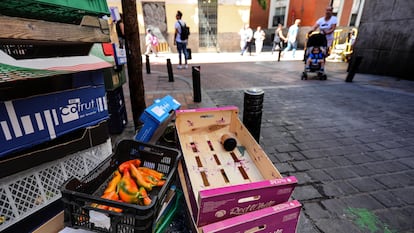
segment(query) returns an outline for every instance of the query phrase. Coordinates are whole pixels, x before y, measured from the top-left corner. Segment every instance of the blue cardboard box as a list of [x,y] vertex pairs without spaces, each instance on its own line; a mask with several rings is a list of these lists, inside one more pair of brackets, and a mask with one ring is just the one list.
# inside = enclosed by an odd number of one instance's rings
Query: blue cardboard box
[[0,102],[0,158],[10,153],[48,141],[75,130],[81,128],[94,125],[108,118],[108,108],[106,100],[106,94],[104,85],[92,86],[35,96],[26,98]]
[[144,124],[135,137],[135,140],[145,142],[149,142],[157,129],[159,128],[161,124],[165,122],[171,115],[171,111],[172,112],[180,108],[181,104],[171,96],[169,94],[161,99],[155,100],[153,104],[146,109],[145,110],[140,117],[140,121]]

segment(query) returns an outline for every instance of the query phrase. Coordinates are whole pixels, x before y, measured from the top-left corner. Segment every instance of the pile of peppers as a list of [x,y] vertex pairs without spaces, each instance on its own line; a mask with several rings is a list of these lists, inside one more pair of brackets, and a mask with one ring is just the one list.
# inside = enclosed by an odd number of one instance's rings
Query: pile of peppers
[[[112,178],[109,182],[101,198],[146,206],[150,205],[152,201],[148,194],[154,187],[165,185],[166,179],[164,174],[152,169],[145,167],[141,167],[141,161],[138,159],[134,159],[126,161],[119,165],[118,169],[113,173]],[[95,204],[94,207],[116,212],[122,212],[122,209],[108,206]]]

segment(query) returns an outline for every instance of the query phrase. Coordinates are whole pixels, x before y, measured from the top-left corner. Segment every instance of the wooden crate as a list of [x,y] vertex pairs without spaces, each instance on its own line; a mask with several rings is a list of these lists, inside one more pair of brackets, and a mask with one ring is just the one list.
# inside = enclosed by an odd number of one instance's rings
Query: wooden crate
[[[238,117],[238,108],[233,106],[228,107],[182,110],[176,111],[176,125],[178,137],[184,160],[182,164],[181,175],[186,187],[190,211],[197,227],[268,207],[288,201],[297,182],[296,178],[292,176],[283,178],[266,154],[242,123]],[[225,150],[221,142],[222,135],[228,135],[234,138],[237,143],[236,148],[230,151]]]

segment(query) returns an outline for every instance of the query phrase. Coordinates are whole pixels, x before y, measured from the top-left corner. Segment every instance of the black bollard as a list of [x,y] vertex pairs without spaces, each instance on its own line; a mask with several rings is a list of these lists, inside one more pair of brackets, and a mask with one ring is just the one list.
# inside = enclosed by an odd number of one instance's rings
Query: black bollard
[[168,72],[169,82],[174,82],[173,72],[172,69],[171,60],[169,59],[167,59],[167,68]]
[[192,66],[192,70],[193,86],[193,98],[194,102],[201,102],[201,91],[200,74],[200,66]]
[[354,58],[353,56],[350,62],[347,70],[348,72],[348,74],[345,81],[348,82],[352,82],[355,74],[358,68],[362,61],[362,56],[357,56]]
[[149,55],[146,55],[146,70],[147,74],[150,74],[151,73],[150,66]]
[[243,123],[259,144],[262,113],[264,95],[264,91],[260,89],[252,89],[244,91],[244,104],[243,119]]

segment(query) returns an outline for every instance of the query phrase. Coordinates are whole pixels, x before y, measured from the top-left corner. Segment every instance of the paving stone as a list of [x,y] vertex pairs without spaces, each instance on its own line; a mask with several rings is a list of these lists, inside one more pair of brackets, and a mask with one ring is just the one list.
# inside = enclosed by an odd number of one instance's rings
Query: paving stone
[[339,217],[343,216],[346,212],[347,206],[341,199],[333,199],[335,198],[321,201],[322,208],[327,210],[328,211],[331,218]]
[[291,172],[295,172],[296,170],[288,163],[276,163],[274,164],[278,171],[283,174],[289,174]]
[[336,168],[331,168],[325,169],[325,172],[329,174],[333,179],[345,179],[354,178],[358,176],[357,174],[356,174],[348,168],[346,167],[338,167]]
[[329,218],[330,216],[327,210],[323,209],[320,204],[321,203],[313,202],[307,202],[303,204],[303,208],[305,212],[309,217],[315,221],[316,220],[325,218]]
[[375,192],[371,193],[371,196],[377,200],[383,205],[387,208],[398,207],[404,206],[405,204],[405,202],[397,197],[393,195],[393,193],[389,191],[378,191],[380,192]]
[[335,156],[330,158],[336,165],[341,166],[347,166],[355,164],[344,156]]
[[307,173],[312,179],[312,180],[321,182],[328,181],[332,181],[332,177],[329,176],[324,170],[320,169],[316,170],[313,170],[307,171]]
[[380,143],[374,142],[373,143],[369,143],[365,145],[368,146],[372,151],[376,151],[385,150],[388,149],[382,145],[378,144]]
[[408,166],[404,164],[399,161],[390,161],[385,163],[388,165],[386,167],[388,172],[392,173],[395,172],[399,172],[404,171],[409,169],[409,166]]
[[408,185],[413,185],[414,181],[414,177],[408,176],[406,174],[402,173],[397,173],[395,174],[384,174],[375,178],[376,180],[384,185],[389,188],[395,188],[404,187]]
[[[288,153],[283,153],[273,152],[269,152],[271,153],[267,153],[269,157],[270,157],[272,161],[283,162],[293,161],[295,159]],[[275,159],[271,158],[274,157]]]
[[413,152],[404,148],[399,148],[395,149],[391,149],[386,151],[389,152],[394,155],[398,157],[398,158],[402,158],[411,157],[413,156]]
[[332,219],[325,219],[317,220],[315,224],[323,233],[366,233],[368,232],[364,229],[360,229],[351,222],[350,220],[336,219],[330,218]]
[[299,185],[310,184],[308,183],[313,183],[313,181],[311,177],[305,172],[293,172],[288,174],[294,176],[297,178],[298,182]]
[[401,163],[407,166],[412,169],[414,168],[414,157],[410,157],[408,158],[404,158],[399,160]]
[[322,158],[320,159],[314,159],[308,160],[308,163],[312,165],[313,167],[317,169],[326,168],[336,167],[336,164],[328,158]]
[[314,225],[308,217],[301,211],[299,218],[298,224],[297,225],[296,232],[301,233],[321,233],[312,225]]
[[347,147],[338,147],[334,148],[331,148],[321,149],[321,153],[324,155],[329,157],[330,156],[339,156],[343,155],[348,154],[347,149]]
[[384,151],[380,151],[366,152],[366,155],[373,159],[374,161],[378,161],[391,160],[397,159],[397,156],[394,155],[387,151],[383,150]]
[[307,158],[300,152],[289,152],[289,154],[293,157],[295,161],[299,161],[304,160]]
[[310,159],[317,158],[321,158],[326,156],[326,154],[324,154],[322,150],[308,150],[306,151],[302,151],[302,153],[306,158]]
[[331,182],[332,183],[327,183],[315,184],[316,187],[319,192],[324,197],[332,198],[333,197],[338,197],[343,196],[343,193],[338,186]]
[[357,144],[359,144],[361,143],[354,138],[340,138],[336,140],[342,145],[345,146]]
[[359,177],[354,179],[348,180],[349,185],[350,184],[357,189],[362,192],[370,192],[386,188],[381,183],[377,182],[374,178],[368,177]]
[[346,155],[345,157],[351,161],[356,164],[361,164],[375,161],[374,159],[364,153],[357,153],[359,154]]
[[308,162],[304,161],[292,161],[291,164],[292,164],[295,169],[296,167],[296,171],[305,171],[313,169],[313,168]]
[[360,195],[355,195],[348,197],[342,199],[346,204],[348,207],[357,208],[364,208],[370,210],[376,210],[385,208],[382,204],[372,197],[369,195],[364,194]]
[[309,185],[304,185],[306,186],[297,186],[294,191],[292,195],[293,198],[300,201],[310,200],[318,198],[321,198],[322,196],[313,186]]
[[292,152],[299,151],[299,149],[293,144],[285,144],[281,145],[276,145],[275,148],[277,151],[281,153],[286,152]]
[[377,162],[373,163],[365,164],[366,167],[371,170],[376,172],[376,174],[384,174],[389,172],[390,171],[390,167],[389,166],[390,162]]
[[327,185],[332,185],[336,187],[344,196],[354,195],[359,193],[359,192],[356,188],[351,185],[346,181],[334,181],[324,184]]
[[[387,231],[389,232],[401,232],[405,231],[409,232],[413,232],[414,228],[414,225],[413,216],[407,215],[402,208],[397,208],[399,209],[390,209],[384,212],[379,212],[376,214],[381,222],[383,227],[381,228],[389,230]],[[393,228],[392,226],[398,226],[398,229]]]
[[348,168],[353,172],[357,174],[361,177],[367,176],[371,176],[376,174],[378,173],[374,170],[371,170],[369,167],[369,165],[357,165],[353,166],[349,166]]
[[399,148],[403,146],[403,145],[395,141],[383,141],[379,142],[376,142],[379,144],[385,147],[390,149],[395,148]]
[[408,188],[404,188],[393,190],[392,192],[395,196],[403,201],[407,204],[412,205],[414,204],[414,194],[413,196],[414,191],[414,187],[406,187]]

